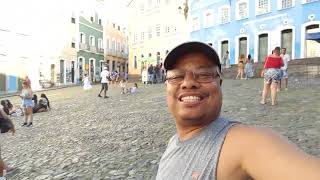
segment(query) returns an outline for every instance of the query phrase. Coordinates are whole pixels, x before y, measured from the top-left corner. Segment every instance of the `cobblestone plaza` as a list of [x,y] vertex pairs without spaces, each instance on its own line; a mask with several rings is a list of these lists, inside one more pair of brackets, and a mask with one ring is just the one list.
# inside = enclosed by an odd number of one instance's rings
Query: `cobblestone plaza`
[[[164,83],[155,85],[139,85],[139,92],[134,95],[121,95],[118,87],[111,86],[108,94],[111,98],[105,99],[96,97],[101,86],[96,86],[91,90],[86,92],[80,87],[73,87],[49,91],[45,92],[51,101],[52,110],[48,112],[34,115],[34,126],[29,128],[19,126],[23,121],[23,117],[17,117],[13,118],[17,129],[15,137],[8,134],[4,135],[1,144],[2,156],[7,163],[17,168],[15,172],[7,176],[8,179],[30,180],[59,179],[155,179],[158,163],[169,139],[175,132],[175,123],[167,108]],[[279,104],[275,106],[259,104],[262,86],[262,79],[253,79],[248,81],[225,80],[222,87],[223,91],[223,99],[222,116],[231,119],[239,121],[245,124],[249,124],[271,128],[287,137],[305,151],[316,156],[320,156],[320,86],[316,85],[297,86],[290,82],[288,91],[280,91],[279,96]],[[11,97],[10,99],[15,105],[20,103],[18,97]]]

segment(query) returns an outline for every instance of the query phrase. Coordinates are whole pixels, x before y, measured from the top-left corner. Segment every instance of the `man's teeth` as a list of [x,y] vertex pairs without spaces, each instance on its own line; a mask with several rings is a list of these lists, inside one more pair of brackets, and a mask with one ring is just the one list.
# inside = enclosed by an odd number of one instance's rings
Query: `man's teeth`
[[193,96],[185,96],[187,97],[183,97],[180,99],[184,102],[194,102],[202,100],[199,98],[201,97]]

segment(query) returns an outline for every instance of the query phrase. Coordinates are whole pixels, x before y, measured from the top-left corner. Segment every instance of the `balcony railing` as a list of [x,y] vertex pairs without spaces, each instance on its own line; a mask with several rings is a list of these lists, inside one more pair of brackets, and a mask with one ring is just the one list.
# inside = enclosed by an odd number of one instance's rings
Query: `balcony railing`
[[98,48],[98,53],[104,53],[104,49],[102,48]]
[[90,51],[94,53],[97,53],[97,48],[94,46],[90,46]]
[[88,47],[87,44],[83,43],[80,43],[79,46],[80,50],[87,50]]
[[128,57],[128,53],[126,53],[122,52],[121,57],[127,59]]

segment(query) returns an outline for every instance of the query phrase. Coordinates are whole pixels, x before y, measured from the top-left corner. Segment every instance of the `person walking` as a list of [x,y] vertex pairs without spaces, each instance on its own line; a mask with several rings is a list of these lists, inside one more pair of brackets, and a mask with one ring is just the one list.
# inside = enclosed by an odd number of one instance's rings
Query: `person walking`
[[229,68],[230,63],[229,60],[229,51],[227,50],[224,55],[223,55],[221,64],[222,68]]
[[279,90],[281,89],[282,83],[284,79],[285,85],[285,89],[287,92],[288,88],[288,70],[287,72],[288,67],[288,63],[290,60],[290,55],[286,53],[286,48],[282,48],[281,56],[283,61],[284,65],[285,66],[281,67],[282,75],[279,85]]
[[31,81],[28,76],[25,76],[25,80],[24,80],[31,88]]
[[98,97],[102,97],[101,94],[103,90],[104,92],[104,98],[108,98],[110,97],[106,96],[106,92],[108,91],[108,85],[110,77],[110,74],[107,67],[104,67],[104,68],[100,75],[101,79],[101,89],[98,95]]
[[240,74],[240,78],[243,79],[244,69],[245,57],[242,53],[241,55],[238,63],[238,73],[236,77],[237,80],[239,77]]
[[22,105],[24,109],[25,121],[22,125],[22,126],[26,126],[29,127],[33,125],[33,103],[32,99],[33,97],[33,93],[31,89],[30,84],[26,81],[24,81],[22,85],[22,90],[20,96],[22,99]]
[[245,68],[245,79],[252,78],[253,76],[253,60],[251,59],[251,55],[249,54],[246,61]]
[[148,84],[151,83],[149,84],[153,84],[154,73],[154,69],[152,64],[150,64],[148,68]]
[[277,101],[277,86],[281,79],[281,70],[280,68],[284,65],[281,57],[280,56],[280,47],[276,47],[273,51],[273,54],[270,55],[265,58],[265,62],[263,72],[264,70],[264,85],[263,89],[262,98],[260,102],[262,104],[266,104],[266,99],[268,95],[270,90],[271,90],[271,101],[272,101],[271,105],[275,105],[277,104],[276,99]]

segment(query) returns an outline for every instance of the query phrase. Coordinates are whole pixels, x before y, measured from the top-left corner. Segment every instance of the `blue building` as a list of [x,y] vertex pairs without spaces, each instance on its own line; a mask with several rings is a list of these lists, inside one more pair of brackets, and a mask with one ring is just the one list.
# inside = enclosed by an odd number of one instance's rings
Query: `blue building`
[[320,0],[227,0],[192,0],[190,3],[190,13],[191,29],[190,40],[196,40],[211,43],[221,57],[228,51],[230,52],[230,64],[237,64],[240,54],[246,55],[251,54],[255,62],[259,62],[263,61],[265,56],[271,53],[272,49],[277,46],[286,48],[292,59],[294,59],[320,56]]

